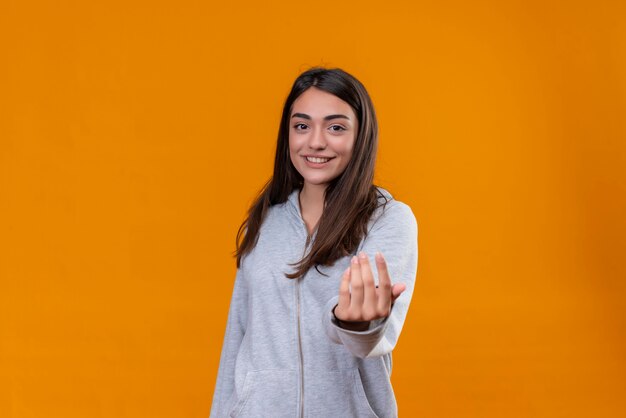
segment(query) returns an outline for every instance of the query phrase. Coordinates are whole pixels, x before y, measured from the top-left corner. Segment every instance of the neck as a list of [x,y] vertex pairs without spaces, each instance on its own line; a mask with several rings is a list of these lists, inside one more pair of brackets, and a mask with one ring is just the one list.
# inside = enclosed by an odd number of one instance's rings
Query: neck
[[300,193],[299,200],[302,217],[307,227],[309,234],[311,234],[315,229],[324,209],[324,196],[326,188],[326,185],[311,185],[305,183]]
[[323,207],[324,203],[324,198],[326,187],[326,185],[311,185],[305,183],[300,193],[300,200],[302,206],[318,206]]

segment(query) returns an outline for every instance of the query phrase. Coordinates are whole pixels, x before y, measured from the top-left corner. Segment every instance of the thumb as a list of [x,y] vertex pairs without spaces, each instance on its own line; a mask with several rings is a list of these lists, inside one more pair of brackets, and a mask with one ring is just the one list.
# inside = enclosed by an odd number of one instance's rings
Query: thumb
[[392,286],[392,302],[396,300],[401,294],[403,292],[406,290],[406,285],[403,283],[397,283]]

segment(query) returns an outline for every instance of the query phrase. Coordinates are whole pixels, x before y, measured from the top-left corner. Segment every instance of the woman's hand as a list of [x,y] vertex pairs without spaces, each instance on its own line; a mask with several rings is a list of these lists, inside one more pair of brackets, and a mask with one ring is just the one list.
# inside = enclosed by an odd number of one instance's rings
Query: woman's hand
[[373,273],[367,255],[361,251],[358,257],[352,257],[351,266],[344,272],[339,290],[339,299],[338,304],[333,311],[335,316],[339,321],[339,325],[343,328],[356,331],[368,330],[370,321],[387,317],[390,312],[392,303],[406,288],[405,284],[396,284],[392,286],[386,263],[382,254],[377,252],[375,256],[379,281],[379,286],[375,285]]

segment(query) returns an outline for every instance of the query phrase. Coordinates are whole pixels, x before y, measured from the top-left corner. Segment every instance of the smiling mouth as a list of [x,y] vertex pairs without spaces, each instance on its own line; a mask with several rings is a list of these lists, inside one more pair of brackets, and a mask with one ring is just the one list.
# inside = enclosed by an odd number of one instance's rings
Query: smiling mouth
[[316,163],[320,164],[321,163],[325,163],[331,160],[333,158],[321,157],[312,157],[308,156],[304,158],[311,163]]

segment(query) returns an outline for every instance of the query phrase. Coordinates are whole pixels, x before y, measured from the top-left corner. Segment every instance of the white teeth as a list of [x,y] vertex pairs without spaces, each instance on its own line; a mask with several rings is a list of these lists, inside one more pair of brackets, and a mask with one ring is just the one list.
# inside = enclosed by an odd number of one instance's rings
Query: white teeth
[[307,161],[315,163],[324,163],[330,160],[330,158],[309,157],[308,157],[306,157]]

